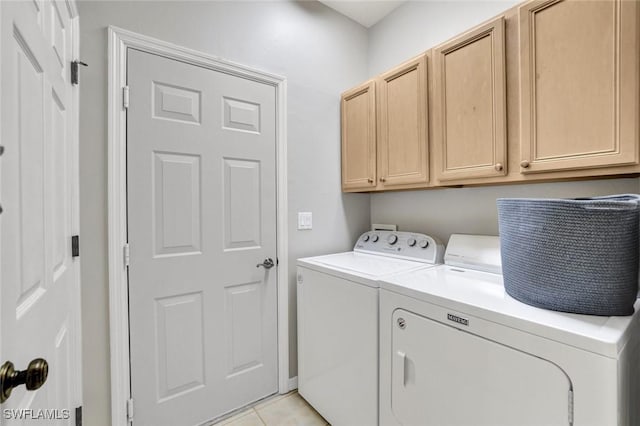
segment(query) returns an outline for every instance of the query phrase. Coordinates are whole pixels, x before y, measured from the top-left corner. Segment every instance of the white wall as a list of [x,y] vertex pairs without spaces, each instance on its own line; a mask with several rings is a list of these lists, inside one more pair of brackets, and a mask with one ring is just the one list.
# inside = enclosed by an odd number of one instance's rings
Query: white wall
[[[494,235],[498,233],[496,198],[503,197],[576,197],[623,193],[640,193],[640,179],[611,179],[576,182],[548,183],[394,192],[373,194],[371,200],[371,220],[375,223],[386,223],[397,224],[401,230],[417,231],[433,235],[446,243],[451,233],[466,233]],[[411,1],[401,6],[369,30],[369,76],[376,75],[428,49],[437,45],[510,8],[520,2],[510,1]]]
[[501,185],[481,187],[441,189],[424,191],[397,192],[371,195],[371,220],[375,223],[386,223],[397,224],[400,230],[421,232],[434,236],[446,244],[451,233],[498,235],[498,229],[496,199],[517,197],[562,198],[581,197],[625,193],[640,193],[639,181],[636,177],[625,179],[610,179],[557,183],[543,183],[520,185]]
[[511,0],[492,1],[476,0],[446,1],[409,1],[396,9],[389,15],[369,29],[369,50],[368,54],[369,72],[371,76],[378,74],[451,38],[494,16],[508,9],[519,2]]
[[[367,77],[367,34],[365,29],[317,2],[243,2],[199,1],[194,2],[138,1],[121,2],[81,1],[79,5],[81,28],[81,59],[90,65],[81,71],[80,156],[81,163],[80,174],[83,305],[83,361],[85,422],[93,426],[110,425],[108,282],[107,269],[107,97],[107,25],[114,25],[287,77],[288,83],[289,259],[291,358],[290,376],[297,376],[295,280],[295,258],[350,249],[357,236],[369,227],[370,197],[366,194],[342,194],[340,188],[339,94]],[[296,211],[314,212],[313,231],[296,231]]]

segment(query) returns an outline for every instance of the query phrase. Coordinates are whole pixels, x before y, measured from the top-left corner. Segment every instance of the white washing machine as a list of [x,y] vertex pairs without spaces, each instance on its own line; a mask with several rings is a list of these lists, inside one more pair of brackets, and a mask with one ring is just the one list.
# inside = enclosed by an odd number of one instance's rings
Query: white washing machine
[[297,284],[298,328],[298,382],[299,392],[325,419],[335,426],[372,426],[378,424],[378,368],[379,280],[392,274],[442,263],[443,247],[433,238],[419,233],[383,231],[372,231],[361,235],[352,252],[341,253],[302,259],[298,259]]
[[501,274],[498,237],[451,236],[445,256],[445,265],[395,275],[382,280],[380,299],[380,425],[461,426],[553,426],[557,425],[630,426],[640,425],[640,350],[639,301],[635,305],[635,314],[627,317],[602,317],[562,313],[531,307],[515,300],[505,293]]

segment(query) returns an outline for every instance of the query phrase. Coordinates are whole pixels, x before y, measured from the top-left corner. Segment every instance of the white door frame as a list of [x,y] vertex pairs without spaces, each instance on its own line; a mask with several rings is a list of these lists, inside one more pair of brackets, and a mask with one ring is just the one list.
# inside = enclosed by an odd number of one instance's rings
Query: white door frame
[[112,26],[108,30],[108,222],[110,346],[111,364],[111,412],[113,425],[127,425],[127,403],[130,397],[130,377],[128,303],[128,281],[124,250],[127,240],[126,155],[126,112],[123,106],[123,88],[126,84],[127,58],[127,49],[131,47],[139,50],[213,70],[223,72],[273,86],[276,91],[276,142],[277,206],[277,257],[280,263],[277,269],[278,315],[278,389],[281,394],[291,390],[289,376],[288,285],[287,221],[286,81],[283,77],[257,70],[183,47]]

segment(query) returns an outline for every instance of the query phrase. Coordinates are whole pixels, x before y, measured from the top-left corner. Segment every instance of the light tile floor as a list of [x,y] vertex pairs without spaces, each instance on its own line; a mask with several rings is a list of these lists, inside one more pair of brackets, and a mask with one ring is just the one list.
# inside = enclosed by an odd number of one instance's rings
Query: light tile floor
[[260,403],[216,424],[216,426],[324,426],[328,425],[327,421],[323,418],[295,391],[283,395],[279,395]]

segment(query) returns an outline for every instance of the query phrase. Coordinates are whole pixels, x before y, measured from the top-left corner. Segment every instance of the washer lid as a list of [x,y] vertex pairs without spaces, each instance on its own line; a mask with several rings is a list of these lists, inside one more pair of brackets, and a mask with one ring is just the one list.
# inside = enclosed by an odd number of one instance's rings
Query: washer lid
[[381,288],[501,324],[562,343],[616,359],[632,331],[637,329],[640,323],[640,300],[636,301],[634,315],[625,317],[605,317],[573,314],[551,311],[530,306],[513,299],[505,292],[501,275],[458,268],[447,265],[441,265],[434,268],[411,271],[384,278],[380,283]]
[[414,261],[379,255],[356,252],[346,252],[321,256],[298,259],[297,265],[322,272],[334,275],[374,287],[379,287],[378,279],[385,276],[426,266],[423,262]]

